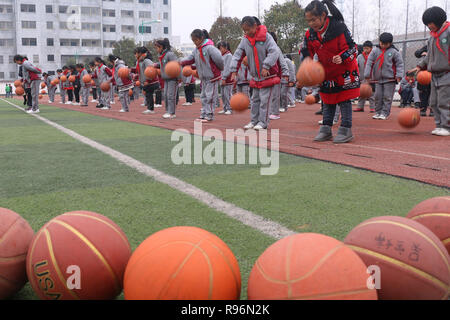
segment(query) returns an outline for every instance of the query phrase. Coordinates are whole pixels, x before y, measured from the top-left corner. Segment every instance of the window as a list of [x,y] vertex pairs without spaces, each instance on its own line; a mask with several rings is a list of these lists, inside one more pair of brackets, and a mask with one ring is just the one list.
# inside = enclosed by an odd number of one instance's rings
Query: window
[[134,33],[135,31],[135,27],[132,25],[122,25],[122,32],[125,33]]
[[164,27],[164,34],[169,34],[169,28],[168,27]]
[[68,7],[69,6],[59,6],[59,12],[60,14],[64,14],[67,13]]
[[163,4],[166,5],[168,5],[168,0],[163,0]]
[[103,32],[116,32],[116,26],[114,25],[103,25]]
[[168,20],[169,18],[169,13],[165,12],[163,14],[163,18],[164,20]]
[[0,21],[0,30],[2,31],[6,31],[13,30],[14,26],[12,22],[8,21]]
[[36,21],[22,21],[22,23],[21,24],[23,29],[36,29]]
[[47,46],[54,46],[54,39],[52,38],[47,38]]
[[139,14],[139,18],[144,19],[151,19],[152,15],[153,14],[149,11],[140,11]]
[[53,6],[51,5],[46,5],[46,13],[53,13]]
[[78,39],[60,39],[60,46],[72,46],[76,47],[80,46],[80,40]]
[[104,48],[113,48],[115,43],[117,42],[113,41],[105,40],[104,43]]
[[115,14],[115,10],[110,10],[104,9],[103,12],[103,17],[113,17],[117,16]]
[[53,30],[53,22],[51,21],[47,21],[47,29],[51,30],[52,28]]
[[139,26],[139,33],[151,33],[152,31],[151,26],[146,26],[142,27],[142,26],[143,25]]
[[22,45],[25,46],[37,46],[37,38],[22,38]]
[[4,72],[0,72],[0,79],[4,79],[5,77],[5,76]]
[[47,57],[47,61],[50,62],[54,62],[55,60],[55,56],[53,55],[48,55]]
[[89,16],[95,16],[100,15],[100,8],[96,7],[82,7],[81,10],[81,14]]
[[10,79],[16,79],[16,72],[10,72]]
[[100,40],[88,39],[83,39],[82,42],[82,46],[85,47],[100,47]]
[[0,64],[4,64],[4,57],[2,56],[0,56]]
[[39,55],[33,55],[33,63],[35,64],[39,64]]
[[0,14],[2,14],[13,13],[13,9],[12,5],[0,5]]
[[14,46],[14,40],[12,39],[0,39],[0,47],[10,47]]
[[151,4],[151,0],[139,0],[139,3],[144,4]]
[[35,13],[36,11],[36,5],[32,4],[21,4],[21,12]]
[[121,13],[121,17],[124,18],[134,18],[134,11],[128,10],[122,10]]
[[82,26],[82,30],[86,31],[90,31],[92,32],[101,30],[100,29],[100,23],[83,23]]

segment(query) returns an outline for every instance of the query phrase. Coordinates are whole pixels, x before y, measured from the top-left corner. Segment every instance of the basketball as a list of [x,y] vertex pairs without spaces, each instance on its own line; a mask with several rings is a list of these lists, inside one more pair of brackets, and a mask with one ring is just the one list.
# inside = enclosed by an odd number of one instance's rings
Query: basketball
[[411,210],[407,216],[407,218],[411,219],[426,226],[429,229],[439,238],[446,248],[448,253],[450,254],[450,196],[445,197],[438,197],[426,200],[417,205]]
[[136,81],[136,86],[138,87],[142,86],[141,85],[140,81]]
[[161,76],[161,70],[160,69],[156,69],[158,77],[159,76]]
[[341,242],[333,238],[324,235],[309,233],[304,233],[291,236],[283,239],[270,246],[257,260],[250,274],[248,284],[248,300],[377,300],[377,292],[368,288],[367,283],[368,275],[366,266],[359,256]]
[[199,77],[198,70],[192,70],[192,75],[196,78],[198,79]]
[[325,79],[325,70],[320,62],[314,61],[310,58],[306,58],[300,66],[297,75],[297,80],[302,87],[309,86],[316,86],[321,84]]
[[176,61],[171,61],[167,63],[165,67],[165,72],[168,77],[173,79],[174,78],[178,78],[181,72],[181,68],[180,64]]
[[309,105],[315,104],[317,102],[315,96],[313,95],[307,95],[305,99],[305,103]]
[[130,97],[133,96],[133,89],[130,89],[129,91],[129,95]]
[[38,99],[42,99],[43,97],[43,95],[39,95],[38,98]]
[[24,87],[19,87],[21,86],[17,87],[15,91],[16,95],[20,96],[24,95],[25,91],[23,88]]
[[144,73],[147,79],[153,80],[157,77],[158,73],[157,74],[157,69],[151,66],[150,66],[146,68]]
[[230,100],[230,105],[233,111],[240,112],[247,110],[250,104],[250,100],[248,96],[246,94],[242,93],[238,93],[234,95],[233,95]]
[[[63,214],[53,219],[43,226],[33,239],[27,257],[27,273],[31,286],[40,299],[51,300],[104,300],[113,299],[121,293],[123,276],[128,261],[131,254],[131,249],[128,241],[122,230],[111,220],[97,213],[82,211],[77,211]],[[78,279],[74,276],[78,275]]]
[[236,300],[240,298],[241,286],[241,278],[238,263],[234,255],[225,243],[215,235],[205,230],[193,227],[174,227],[155,233],[144,241],[133,254],[126,269],[124,281],[124,287],[125,299],[130,300]]
[[45,94],[47,92],[45,90],[41,90],[41,94]]
[[72,83],[76,81],[76,76],[73,75],[69,77],[69,82],[73,82]]
[[64,75],[60,77],[60,80],[63,82],[67,82],[67,76]]
[[192,70],[191,66],[185,66],[183,69],[183,76],[186,77],[190,77],[192,74]]
[[90,84],[92,86],[96,86],[96,84],[94,80],[92,80]]
[[92,79],[93,78],[89,75],[84,75],[82,79],[85,84],[87,84],[91,83]]
[[248,67],[248,57],[247,56],[245,57],[244,58],[242,62],[244,65],[244,66]]
[[103,92],[108,92],[111,88],[111,86],[109,82],[103,82],[100,87]]
[[41,87],[42,89],[46,87],[46,83],[42,82],[41,85]]
[[57,79],[53,79],[55,80],[52,80],[51,84],[54,86],[57,86],[59,84],[59,80]]
[[130,70],[128,68],[124,67],[118,70],[118,75],[121,79],[125,79],[129,78]]
[[437,236],[422,224],[406,218],[385,216],[371,219],[364,222],[353,229],[345,239],[345,244],[355,251],[368,266],[375,266],[379,268],[380,286],[378,292],[380,300],[444,300],[448,299],[450,280],[450,259],[447,251]]
[[21,87],[22,85],[22,81],[20,80],[15,80],[14,85],[16,87]]
[[361,85],[360,90],[360,98],[362,99],[366,99],[370,98],[373,95],[373,91],[371,85],[365,83]]
[[24,286],[27,281],[26,268],[26,255],[34,233],[27,221],[23,219],[20,215],[6,208],[0,208],[0,296],[0,300],[8,298],[12,296],[16,293]]
[[432,74],[428,71],[420,71],[417,75],[417,80],[419,84],[424,85],[426,86],[430,84],[432,79]]
[[420,122],[420,114],[418,109],[410,108],[406,108],[401,110],[398,116],[398,123],[404,128],[411,129],[416,127]]

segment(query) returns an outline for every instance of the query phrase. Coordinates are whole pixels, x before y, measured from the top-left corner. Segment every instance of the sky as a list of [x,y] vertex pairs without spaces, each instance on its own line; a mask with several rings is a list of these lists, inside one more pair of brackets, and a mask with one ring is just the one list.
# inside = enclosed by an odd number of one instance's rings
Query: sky
[[[173,36],[181,36],[181,43],[191,43],[190,34],[195,28],[210,30],[212,25],[219,15],[219,7],[220,0],[172,0],[172,10]],[[378,24],[378,0],[355,0],[355,32],[354,36],[356,41],[364,41],[365,38],[373,38],[377,34]],[[408,0],[381,0],[382,6],[382,28],[394,34],[404,34],[406,29],[406,3]],[[241,18],[248,15],[258,15],[257,0],[223,0],[223,15],[226,16]],[[424,31],[424,27],[421,21],[421,16],[425,8],[425,3],[428,2],[428,7],[434,5],[438,5],[444,8],[446,1],[450,4],[449,0],[409,0],[410,4],[409,32],[418,31]],[[352,0],[344,0],[344,16],[350,30],[352,27]],[[273,4],[277,2],[272,0],[260,0],[261,15]],[[299,0],[298,2],[304,7],[311,1],[309,0]],[[279,0],[278,3],[283,3],[287,0]],[[336,0],[338,5],[340,0]]]

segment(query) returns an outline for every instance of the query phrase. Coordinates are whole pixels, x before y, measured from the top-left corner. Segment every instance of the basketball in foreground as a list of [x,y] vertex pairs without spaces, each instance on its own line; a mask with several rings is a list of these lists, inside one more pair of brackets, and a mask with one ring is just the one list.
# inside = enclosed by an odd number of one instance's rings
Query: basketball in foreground
[[250,274],[248,285],[248,299],[253,300],[377,300],[377,290],[368,289],[367,282],[369,277],[366,266],[358,255],[338,240],[324,235],[308,233],[294,235],[280,240],[266,250],[258,259]]
[[165,67],[165,71],[166,75],[170,78],[176,78],[180,76],[181,72],[181,68],[180,64],[176,61],[171,61],[167,63]]
[[101,91],[106,92],[108,92],[111,88],[111,86],[109,82],[104,82],[100,85]]
[[445,197],[438,197],[426,200],[420,203],[413,208],[406,217],[422,224],[432,231],[442,242],[446,248],[448,253],[450,254],[450,196]]
[[407,218],[390,216],[374,218],[366,221],[359,225],[349,233],[345,240],[346,245],[353,249],[368,266],[376,266],[379,270],[380,286],[378,292],[380,299],[385,300],[446,300],[448,297],[450,281],[450,259],[446,249],[436,235],[424,226]]
[[315,104],[317,102],[315,97],[313,96],[315,95],[307,95],[305,98],[305,103],[309,105]]
[[425,71],[420,71],[417,75],[417,80],[419,84],[424,85],[426,86],[430,84],[432,79],[432,75],[429,71],[423,70]]
[[233,95],[230,100],[230,105],[233,111],[240,112],[247,110],[250,104],[250,100],[248,96],[246,94],[242,93],[238,93],[234,95]]
[[321,84],[325,79],[325,70],[320,62],[314,61],[310,58],[306,58],[301,64],[297,73],[297,78],[298,84],[302,87],[315,86]]
[[131,253],[131,248],[125,235],[119,227],[111,220],[99,214],[91,212],[79,211],[66,213],[51,220],[36,234],[30,246],[27,257],[27,272],[29,280],[33,289],[40,299],[53,300],[104,300],[113,299],[122,292],[123,275]]
[[34,233],[28,222],[15,212],[5,208],[0,208],[0,300],[10,297],[19,291],[24,286],[27,281],[26,268],[26,255]]
[[365,83],[361,85],[360,90],[360,98],[362,99],[366,99],[370,98],[373,95],[373,91],[371,85]]
[[238,263],[234,255],[225,243],[215,235],[205,230],[193,227],[174,227],[155,233],[144,241],[134,252],[126,269],[124,281],[124,291],[126,300],[234,300],[239,299],[241,290],[241,278]]
[[420,119],[420,114],[418,109],[410,108],[406,108],[402,110],[401,110],[398,116],[398,122],[403,128],[410,129],[415,128],[420,123],[421,117]]

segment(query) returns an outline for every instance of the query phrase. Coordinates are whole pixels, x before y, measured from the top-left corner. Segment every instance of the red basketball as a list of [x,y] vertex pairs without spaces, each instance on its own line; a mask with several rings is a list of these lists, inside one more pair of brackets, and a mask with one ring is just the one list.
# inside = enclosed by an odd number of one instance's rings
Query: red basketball
[[87,74],[89,75],[82,76],[84,77],[82,79],[85,84],[87,84],[91,83],[92,79],[91,75]]
[[129,78],[130,70],[128,68],[124,67],[123,67],[118,70],[118,74],[121,79],[125,79]]
[[21,87],[22,85],[22,81],[20,80],[15,80],[14,85],[16,87]]
[[144,241],[133,254],[127,266],[124,279],[124,287],[125,299],[130,300],[238,300],[241,292],[241,277],[238,263],[233,253],[222,240],[210,232],[194,227],[174,227],[155,233]]
[[374,266],[379,269],[380,288],[378,293],[381,300],[422,300],[426,299],[435,300],[444,300],[448,298],[450,282],[450,258],[446,249],[437,236],[431,231],[420,223],[401,217],[378,217],[366,221],[359,225],[349,233],[345,240],[346,245],[353,249],[360,256],[367,266]]
[[231,97],[230,101],[230,105],[233,111],[240,112],[247,110],[250,104],[250,100],[248,96],[246,94],[242,93],[237,93]]
[[136,81],[136,86],[138,87],[142,86],[141,85],[140,81]]
[[165,67],[165,72],[168,77],[172,79],[179,77],[181,73],[181,68],[180,64],[176,61],[171,61],[167,63]]
[[420,122],[420,114],[418,109],[410,108],[406,108],[401,110],[398,116],[398,123],[403,127],[409,129],[416,127]]
[[69,77],[69,82],[73,82],[72,83],[76,81],[76,76],[73,75]]
[[27,281],[26,268],[26,255],[34,233],[28,222],[16,213],[8,209],[0,208],[0,295],[0,300],[8,298],[15,294],[24,286]]
[[41,87],[42,89],[46,87],[46,83],[42,82],[41,85]]
[[450,196],[445,197],[438,197],[429,199],[422,202],[413,208],[406,217],[422,224],[432,231],[442,242],[446,248],[448,253],[450,254]]
[[23,94],[24,96],[25,91],[23,87],[19,86],[20,87],[17,87],[15,91],[16,95],[22,96]]
[[277,242],[266,250],[258,259],[251,272],[248,283],[248,299],[253,300],[377,300],[377,292],[368,288],[367,281],[369,277],[366,266],[358,255],[338,240],[324,235],[309,233],[292,235]]
[[[114,299],[122,290],[123,275],[131,253],[130,245],[123,231],[111,220],[97,213],[80,211],[63,214],[49,221],[33,238],[27,258],[27,274],[33,289],[41,299],[54,300],[101,300]],[[74,275],[79,275],[77,280]]]
[[153,80],[157,77],[158,73],[157,74],[157,69],[151,66],[150,66],[145,69],[144,73],[147,79]]
[[301,64],[297,73],[297,81],[301,87],[310,86],[316,86],[321,84],[325,79],[325,70],[320,62],[314,61],[310,58],[306,58]]
[[63,82],[67,82],[67,76],[64,75],[60,77],[60,80]]
[[366,99],[370,98],[373,94],[373,91],[371,85],[365,83],[361,85],[360,90],[360,98],[362,99]]
[[307,95],[305,99],[305,103],[309,105],[315,104],[317,102],[315,96],[313,95]]
[[248,57],[247,56],[245,57],[244,58],[242,62],[244,65],[244,66],[248,67]]
[[428,71],[420,71],[417,75],[417,80],[421,85],[425,85],[425,86],[430,84],[432,79],[432,74]]
[[185,66],[183,69],[183,76],[188,77],[190,77],[192,74],[192,67],[190,66]]
[[111,88],[111,86],[109,82],[103,82],[100,86],[101,90],[104,92],[108,92]]

